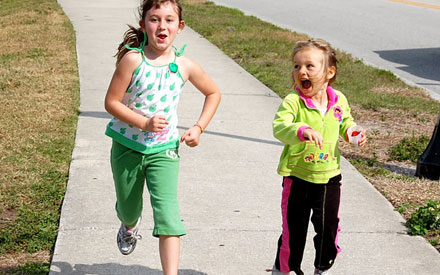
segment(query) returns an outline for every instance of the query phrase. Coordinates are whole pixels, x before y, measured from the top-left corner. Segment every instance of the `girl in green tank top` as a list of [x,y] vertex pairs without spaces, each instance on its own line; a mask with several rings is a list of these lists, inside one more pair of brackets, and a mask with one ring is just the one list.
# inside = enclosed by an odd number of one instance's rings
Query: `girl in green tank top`
[[[139,8],[139,28],[131,27],[125,34],[124,41],[120,44],[117,56],[116,68],[105,98],[105,108],[113,117],[106,128],[106,134],[113,139],[112,158],[112,169],[117,197],[116,208],[121,224],[117,237],[117,243],[121,253],[128,255],[133,251],[140,236],[138,230],[141,208],[135,205],[142,205],[142,187],[146,179],[150,195],[155,197],[153,205],[155,228],[153,234],[159,238],[161,263],[165,275],[177,274],[179,260],[180,238],[185,232],[181,224],[176,196],[178,161],[177,147],[183,142],[188,146],[193,147],[199,144],[200,137],[215,113],[221,98],[219,88],[198,64],[173,47],[174,38],[183,30],[185,23],[182,17],[182,9],[178,0],[144,0]],[[200,116],[191,127],[180,136],[177,130],[177,108],[182,89],[188,79],[205,97],[203,108]],[[156,188],[165,181],[167,187]],[[146,171],[139,173],[139,167]]]

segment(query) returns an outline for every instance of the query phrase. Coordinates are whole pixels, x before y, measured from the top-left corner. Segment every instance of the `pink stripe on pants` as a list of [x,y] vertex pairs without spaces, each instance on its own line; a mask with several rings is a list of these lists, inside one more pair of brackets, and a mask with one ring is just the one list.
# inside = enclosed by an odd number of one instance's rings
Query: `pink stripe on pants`
[[288,222],[287,217],[288,203],[291,189],[292,179],[285,177],[284,180],[284,185],[282,195],[281,207],[282,209],[282,244],[280,248],[279,261],[280,259],[280,268],[281,272],[286,273],[290,272],[289,262],[290,252],[290,246],[289,244],[290,240]]

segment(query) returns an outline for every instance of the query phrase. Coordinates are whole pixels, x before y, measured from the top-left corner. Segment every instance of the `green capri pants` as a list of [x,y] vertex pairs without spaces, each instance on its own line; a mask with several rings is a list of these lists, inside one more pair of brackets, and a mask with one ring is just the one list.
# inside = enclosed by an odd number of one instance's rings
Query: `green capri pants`
[[117,215],[123,224],[129,227],[133,227],[141,215],[143,207],[143,193],[145,181],[150,194],[150,200],[153,211],[154,225],[153,236],[157,237],[160,235],[181,236],[187,234],[180,218],[180,213],[177,195],[177,187],[180,157],[179,157],[177,148],[165,150],[157,153],[149,154],[145,154],[138,152],[126,147],[115,141],[113,141],[111,152],[111,164],[117,197],[116,208]]

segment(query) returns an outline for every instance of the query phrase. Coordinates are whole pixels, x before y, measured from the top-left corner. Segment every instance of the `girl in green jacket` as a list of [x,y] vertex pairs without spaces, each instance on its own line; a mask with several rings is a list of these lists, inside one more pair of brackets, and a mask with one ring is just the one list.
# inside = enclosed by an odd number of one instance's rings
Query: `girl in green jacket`
[[339,135],[349,142],[349,136],[357,134],[361,136],[356,142],[355,146],[364,147],[366,143],[366,130],[358,130],[356,124],[353,120],[347,100],[342,93],[333,89],[330,85],[336,79],[337,61],[335,52],[327,42],[320,40],[310,40],[297,43],[292,54],[293,68],[292,76],[296,89],[284,99],[275,116],[273,123],[273,132],[275,137],[285,144],[279,163],[278,173],[283,176],[282,210],[283,224],[283,230],[278,242],[277,258],[271,274],[290,274],[290,270],[298,274],[304,274],[301,267],[310,214],[312,212],[311,218],[316,234],[314,241],[316,252],[314,264],[315,268],[314,274],[329,274],[327,270],[332,266],[340,249],[338,245],[339,220],[338,215],[340,199],[341,174],[340,169],[340,155],[338,147]]

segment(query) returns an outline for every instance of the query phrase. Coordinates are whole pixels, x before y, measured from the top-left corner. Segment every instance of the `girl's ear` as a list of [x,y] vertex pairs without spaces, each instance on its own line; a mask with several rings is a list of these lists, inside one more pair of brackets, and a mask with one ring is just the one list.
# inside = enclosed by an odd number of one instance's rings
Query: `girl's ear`
[[145,30],[145,24],[143,20],[141,20],[140,19],[139,24],[143,32],[147,32]]
[[183,20],[181,20],[179,24],[179,28],[177,33],[179,33],[184,29],[185,25],[185,21]]
[[330,66],[327,71],[327,80],[329,80],[333,78],[335,76],[336,72],[336,67],[334,66]]

